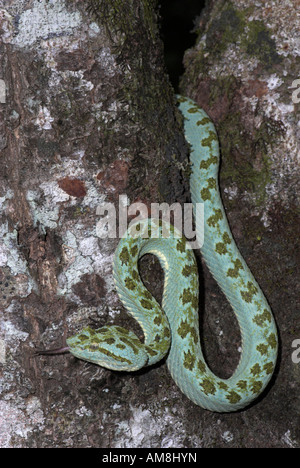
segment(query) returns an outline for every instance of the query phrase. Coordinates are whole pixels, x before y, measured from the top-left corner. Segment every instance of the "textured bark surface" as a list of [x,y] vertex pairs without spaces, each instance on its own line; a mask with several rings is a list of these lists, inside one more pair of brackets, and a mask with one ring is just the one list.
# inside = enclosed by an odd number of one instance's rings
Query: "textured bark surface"
[[[203,445],[259,447],[299,447],[300,400],[299,393],[300,365],[292,360],[294,340],[300,337],[299,304],[299,192],[299,105],[299,72],[299,19],[296,14],[299,1],[252,2],[239,0],[234,2],[209,2],[197,25],[199,33],[197,45],[185,54],[186,71],[181,83],[182,93],[194,98],[208,113],[215,123],[219,134],[222,156],[220,180],[224,201],[232,231],[243,254],[272,307],[279,328],[280,348],[277,370],[268,390],[253,407],[235,415],[205,415],[204,426],[214,427],[215,440],[211,434]],[[238,361],[238,332],[233,325],[232,315],[204,266],[205,299],[204,340],[209,364],[221,376],[229,376]]]
[[[185,55],[186,72],[182,80],[182,92],[196,99],[214,119],[220,136],[222,151],[221,183],[230,223],[239,246],[271,304],[279,327],[281,346],[278,367],[271,387],[254,406],[237,414],[213,414],[195,406],[176,387],[164,363],[134,374],[115,373],[78,360],[69,355],[34,357],[34,350],[64,345],[65,339],[87,325],[97,327],[113,323],[139,330],[122,308],[114,288],[111,265],[117,239],[100,239],[96,233],[97,207],[104,202],[119,203],[119,195],[126,194],[129,202],[184,202],[188,200],[187,151],[176,117],[172,90],[165,72],[154,0],[92,0],[87,2],[66,0],[0,0],[0,414],[0,447],[300,447],[299,404],[300,365],[292,362],[292,341],[300,337],[300,326],[296,308],[297,294],[297,242],[299,181],[297,119],[300,107],[292,101],[292,82],[298,78],[299,58],[296,9],[298,2],[212,2],[199,19],[199,43]],[[208,362],[219,376],[229,376],[238,362],[240,339],[229,307],[199,259],[200,274],[204,282],[201,294],[203,336]],[[143,280],[159,299],[163,279],[158,263],[149,257],[142,262]]]

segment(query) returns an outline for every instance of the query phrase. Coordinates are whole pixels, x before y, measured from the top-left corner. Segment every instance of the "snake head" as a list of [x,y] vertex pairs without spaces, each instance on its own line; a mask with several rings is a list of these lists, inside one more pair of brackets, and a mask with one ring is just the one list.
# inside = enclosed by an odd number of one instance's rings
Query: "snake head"
[[148,360],[148,356],[144,348],[144,346],[138,338],[133,332],[118,326],[106,326],[95,330],[89,327],[85,328],[75,335],[67,339],[67,343],[69,347],[69,352],[80,359],[88,361],[109,369],[120,371],[135,371],[145,366]]

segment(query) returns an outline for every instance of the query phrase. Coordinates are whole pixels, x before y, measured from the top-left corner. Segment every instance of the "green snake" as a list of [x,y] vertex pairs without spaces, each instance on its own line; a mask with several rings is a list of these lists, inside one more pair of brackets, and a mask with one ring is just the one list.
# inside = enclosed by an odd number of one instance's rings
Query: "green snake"
[[[210,370],[203,356],[199,334],[198,303],[198,273],[194,254],[187,241],[176,228],[161,220],[155,219],[140,219],[130,227],[119,243],[114,256],[113,273],[117,292],[127,311],[138,321],[144,333],[144,342],[140,341],[136,334],[122,327],[112,325],[96,329],[88,327],[67,340],[68,349],[74,356],[107,368],[119,371],[134,371],[153,364],[165,357],[171,375],[184,394],[196,404],[211,411],[224,412],[236,411],[250,404],[265,389],[274,371],[277,355],[277,330],[272,313],[263,293],[246,264],[237,247],[231,233],[221,200],[218,185],[219,151],[218,140],[215,128],[208,115],[191,100],[178,95],[179,108],[184,118],[185,137],[190,146],[191,171],[190,180],[191,199],[195,210],[198,203],[204,203],[204,243],[200,250],[207,265],[232,307],[240,327],[242,339],[242,349],[239,363],[233,375],[227,379],[221,379]],[[164,271],[164,287],[161,307],[145,287],[139,275],[138,260],[148,252],[157,256]],[[196,226],[197,234],[200,227]]]

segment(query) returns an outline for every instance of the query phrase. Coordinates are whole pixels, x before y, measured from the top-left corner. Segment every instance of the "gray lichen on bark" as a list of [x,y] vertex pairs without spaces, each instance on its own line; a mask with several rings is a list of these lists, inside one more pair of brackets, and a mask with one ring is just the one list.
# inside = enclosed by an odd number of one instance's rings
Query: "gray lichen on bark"
[[[129,202],[142,201],[148,205],[153,201],[171,200],[176,193],[183,201],[188,188],[182,184],[182,174],[174,164],[174,158],[184,158],[179,149],[178,142],[187,149],[175,119],[172,91],[165,72],[154,2],[127,1],[126,31],[91,13],[88,2],[56,0],[22,1],[0,2],[0,78],[5,85],[5,100],[1,99],[0,144],[1,148],[0,209],[0,276],[1,310],[0,326],[1,386],[0,446],[67,446],[108,445],[111,429],[102,434],[100,420],[105,417],[104,402],[112,394],[104,389],[106,371],[86,367],[65,356],[49,359],[33,357],[35,348],[60,345],[70,335],[89,323],[99,327],[108,321],[126,324],[128,319],[117,298],[112,277],[112,259],[117,239],[103,240],[97,236],[97,206],[108,201],[117,205],[119,195],[126,193]],[[94,442],[88,442],[88,427],[97,426]],[[110,12],[117,2],[106,1],[101,3]],[[80,375],[84,382],[78,394],[76,381]],[[125,404],[123,418],[129,419],[130,408]],[[57,442],[53,440],[58,432],[62,434]],[[52,411],[48,401],[56,402]]]

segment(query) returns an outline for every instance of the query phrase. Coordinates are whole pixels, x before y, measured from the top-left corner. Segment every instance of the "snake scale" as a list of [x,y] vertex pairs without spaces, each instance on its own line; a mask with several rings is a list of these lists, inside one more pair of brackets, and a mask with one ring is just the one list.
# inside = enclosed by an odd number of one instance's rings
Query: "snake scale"
[[[218,184],[219,150],[216,129],[207,114],[190,99],[178,95],[179,108],[183,115],[185,136],[190,146],[191,169],[190,186],[193,208],[198,203],[204,203],[204,243],[200,250],[207,265],[233,309],[241,331],[242,347],[240,361],[233,375],[227,379],[221,379],[210,370],[203,356],[199,334],[198,307],[198,273],[194,254],[188,243],[176,228],[158,219],[143,219],[130,226],[125,236],[121,239],[114,255],[113,272],[117,292],[127,311],[138,321],[144,332],[144,343],[131,331],[118,326],[105,326],[95,330],[88,327],[67,340],[69,351],[79,358],[113,370],[134,371],[153,364],[165,357],[171,375],[184,394],[196,404],[208,410],[219,412],[229,412],[238,410],[250,404],[266,387],[273,373],[277,355],[277,335],[275,322],[268,303],[234,242],[221,201]],[[143,284],[138,271],[138,260],[147,253],[156,254],[164,271],[164,287],[161,307]]]

